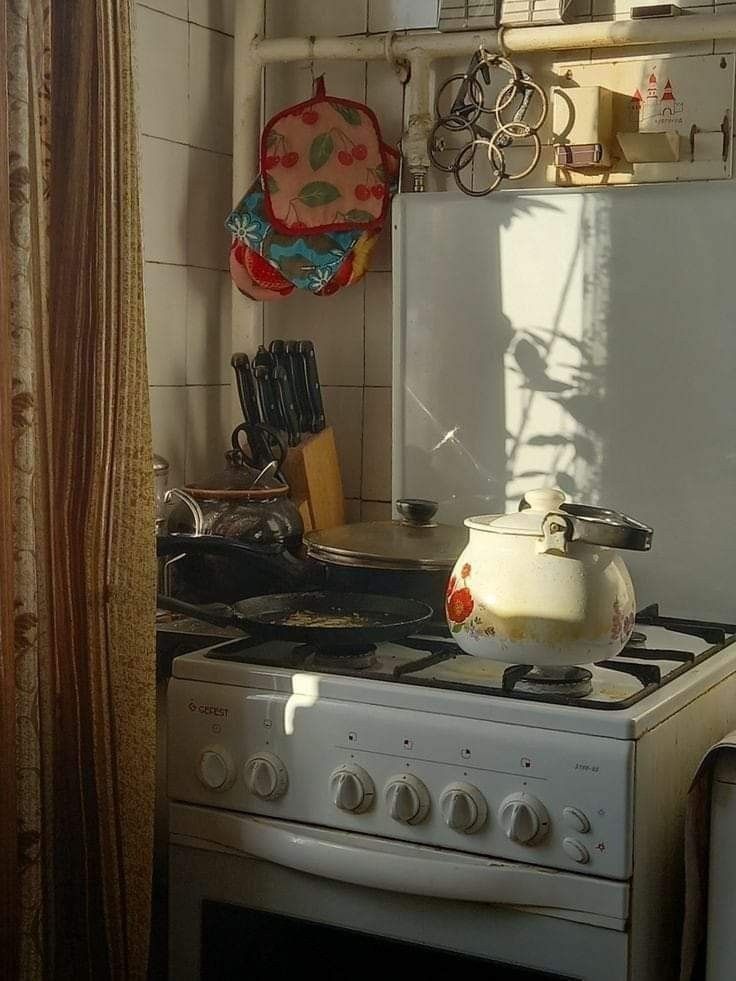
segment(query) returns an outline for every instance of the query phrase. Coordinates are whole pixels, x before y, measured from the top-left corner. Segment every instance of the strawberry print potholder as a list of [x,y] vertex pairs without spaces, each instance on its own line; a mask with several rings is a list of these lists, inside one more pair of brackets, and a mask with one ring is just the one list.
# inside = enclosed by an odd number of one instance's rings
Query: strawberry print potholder
[[264,177],[264,212],[274,229],[285,234],[308,231],[315,233],[353,230],[357,224],[365,229],[378,229],[384,221],[389,201],[388,184],[391,164],[388,149],[383,143],[376,117],[368,107],[359,103],[326,95],[323,78],[318,78],[313,98],[282,111],[272,118],[264,129],[261,141],[261,173]]

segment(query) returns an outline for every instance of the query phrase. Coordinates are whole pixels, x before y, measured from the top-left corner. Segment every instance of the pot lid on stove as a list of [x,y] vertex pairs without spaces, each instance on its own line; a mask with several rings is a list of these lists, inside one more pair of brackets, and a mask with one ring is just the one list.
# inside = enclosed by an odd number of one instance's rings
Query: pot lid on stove
[[449,574],[458,556],[467,543],[467,532],[462,528],[437,523],[433,520],[438,508],[437,502],[412,499],[402,499],[395,503],[402,520],[367,522],[344,525],[322,531],[310,532],[304,538],[309,555],[324,562],[337,565],[400,571],[441,571]]
[[634,550],[649,550],[654,530],[622,513],[600,507],[566,502],[564,493],[556,488],[541,488],[527,493],[521,500],[518,511],[505,514],[468,517],[465,522],[466,526],[475,530],[510,535],[543,537],[545,521],[549,515],[557,515],[561,524],[567,526],[567,539],[598,546]]

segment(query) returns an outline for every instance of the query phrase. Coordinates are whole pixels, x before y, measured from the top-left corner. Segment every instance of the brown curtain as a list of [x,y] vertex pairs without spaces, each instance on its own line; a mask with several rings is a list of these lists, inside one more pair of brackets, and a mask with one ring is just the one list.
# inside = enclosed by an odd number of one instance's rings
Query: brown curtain
[[131,65],[131,14],[128,0],[0,0],[0,784],[0,975],[4,978],[136,979],[146,976],[153,810],[155,557],[150,432],[146,370],[136,132]]

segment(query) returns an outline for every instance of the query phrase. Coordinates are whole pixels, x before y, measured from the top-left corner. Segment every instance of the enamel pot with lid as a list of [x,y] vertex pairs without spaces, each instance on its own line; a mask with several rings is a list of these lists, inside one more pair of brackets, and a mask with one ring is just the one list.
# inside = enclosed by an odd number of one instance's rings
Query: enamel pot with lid
[[544,665],[572,665],[596,662],[618,655],[627,642],[633,629],[636,606],[632,581],[618,549],[648,550],[651,545],[652,529],[620,513],[601,508],[565,502],[565,494],[555,489],[528,491],[517,513],[467,518],[469,541],[454,566],[447,590],[446,611],[449,627],[460,648],[469,654],[515,664]]

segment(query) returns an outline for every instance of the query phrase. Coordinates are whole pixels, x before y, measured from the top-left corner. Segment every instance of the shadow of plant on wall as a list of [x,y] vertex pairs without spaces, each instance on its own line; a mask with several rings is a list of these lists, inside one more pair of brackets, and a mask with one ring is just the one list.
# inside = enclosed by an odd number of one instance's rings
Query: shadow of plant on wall
[[[603,448],[601,435],[605,427],[605,376],[607,340],[604,324],[608,288],[607,253],[596,246],[607,239],[599,234],[608,217],[599,210],[589,215],[583,207],[579,231],[549,326],[517,327],[505,357],[507,404],[507,502],[517,502],[525,492],[541,484],[554,484],[571,497],[595,502],[599,489]],[[596,248],[585,247],[595,242]]]

